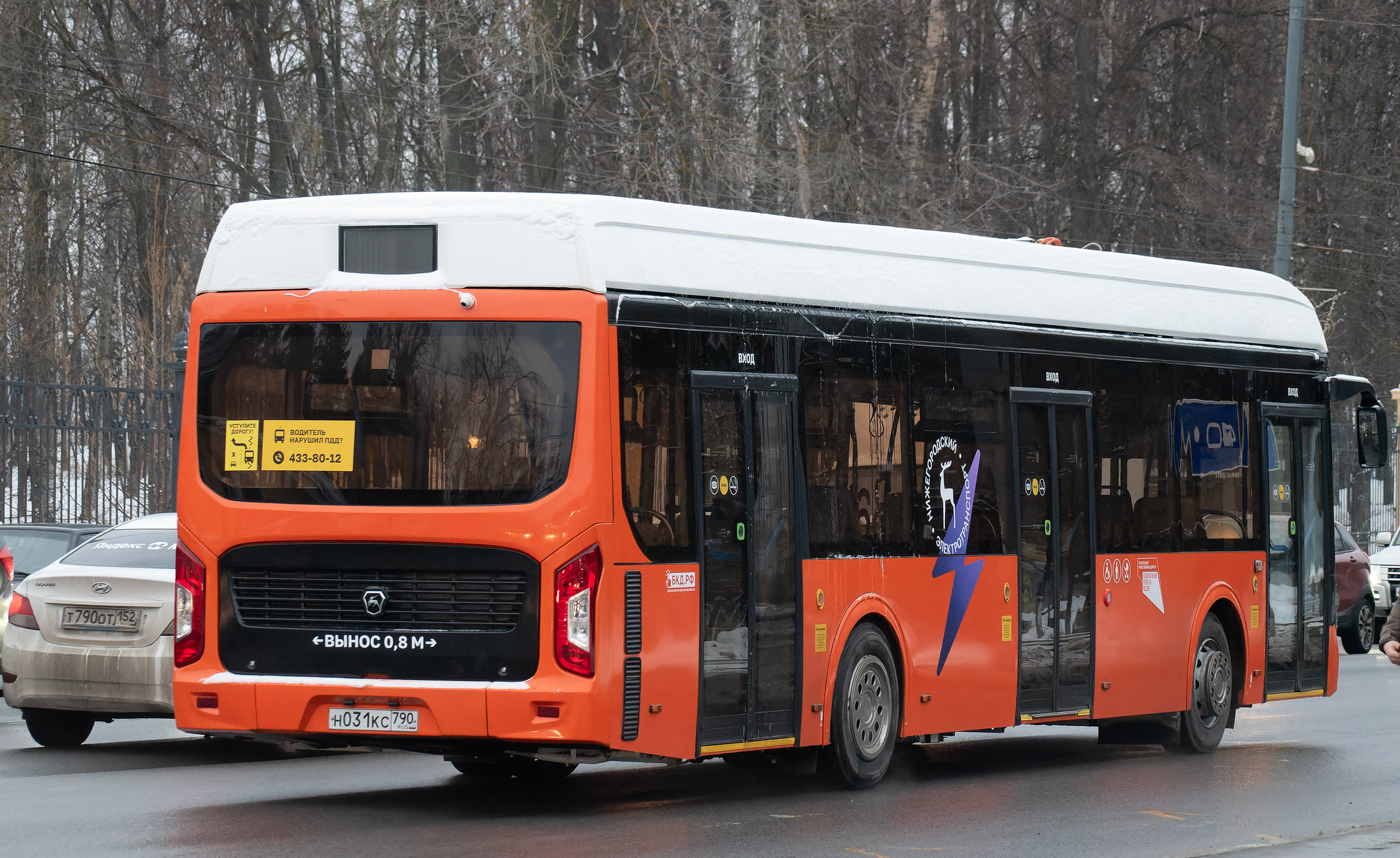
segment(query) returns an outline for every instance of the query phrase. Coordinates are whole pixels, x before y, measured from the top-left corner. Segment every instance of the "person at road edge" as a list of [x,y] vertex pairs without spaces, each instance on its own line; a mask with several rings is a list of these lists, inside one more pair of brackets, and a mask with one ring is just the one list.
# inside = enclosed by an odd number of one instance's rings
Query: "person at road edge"
[[1397,600],[1392,607],[1389,615],[1381,631],[1379,642],[1382,652],[1388,657],[1392,664],[1400,665],[1400,600]]

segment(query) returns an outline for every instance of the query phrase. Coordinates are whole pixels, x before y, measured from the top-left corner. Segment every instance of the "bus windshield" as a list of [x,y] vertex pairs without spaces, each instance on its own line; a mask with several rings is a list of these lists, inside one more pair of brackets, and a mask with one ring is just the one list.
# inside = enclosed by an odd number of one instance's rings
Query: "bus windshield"
[[526,503],[555,490],[566,478],[571,454],[578,384],[581,325],[574,322],[389,322],[216,324],[201,328],[198,383],[198,437],[201,475],[207,486],[232,500],[278,503],[429,506]]

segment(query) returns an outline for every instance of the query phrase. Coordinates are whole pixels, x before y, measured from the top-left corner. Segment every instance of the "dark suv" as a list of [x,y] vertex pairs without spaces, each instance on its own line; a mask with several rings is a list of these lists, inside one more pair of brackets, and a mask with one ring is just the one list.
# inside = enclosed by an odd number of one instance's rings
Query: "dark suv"
[[48,565],[78,545],[107,529],[106,525],[88,524],[63,524],[41,523],[37,524],[17,524],[0,526],[0,543],[9,549],[14,559],[13,579],[16,584],[32,573]]
[[1369,559],[1345,527],[1335,524],[1336,535],[1334,576],[1338,607],[1337,628],[1342,645],[1348,654],[1362,654],[1368,652],[1374,643],[1376,634],[1375,605],[1371,592]]

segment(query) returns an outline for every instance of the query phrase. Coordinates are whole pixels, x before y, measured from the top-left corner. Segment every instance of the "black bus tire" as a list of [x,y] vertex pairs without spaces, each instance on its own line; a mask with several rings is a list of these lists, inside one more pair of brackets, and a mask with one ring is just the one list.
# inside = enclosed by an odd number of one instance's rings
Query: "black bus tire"
[[884,634],[872,624],[862,623],[853,631],[843,651],[838,669],[833,697],[832,730],[832,754],[843,780],[851,789],[866,789],[878,784],[889,768],[897,742],[900,719],[900,692],[893,654]]
[[1201,627],[1191,665],[1191,691],[1189,707],[1181,715],[1180,749],[1190,753],[1210,753],[1219,745],[1229,720],[1234,703],[1233,666],[1229,644],[1222,625],[1216,616],[1212,613],[1207,615]]

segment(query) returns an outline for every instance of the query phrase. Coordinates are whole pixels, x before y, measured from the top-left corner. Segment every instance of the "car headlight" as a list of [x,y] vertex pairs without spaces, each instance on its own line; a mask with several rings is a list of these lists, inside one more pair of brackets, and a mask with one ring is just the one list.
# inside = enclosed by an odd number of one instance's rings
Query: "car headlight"
[[1374,585],[1380,586],[1385,584],[1388,580],[1390,568],[1385,566],[1371,566],[1369,574],[1370,582]]

